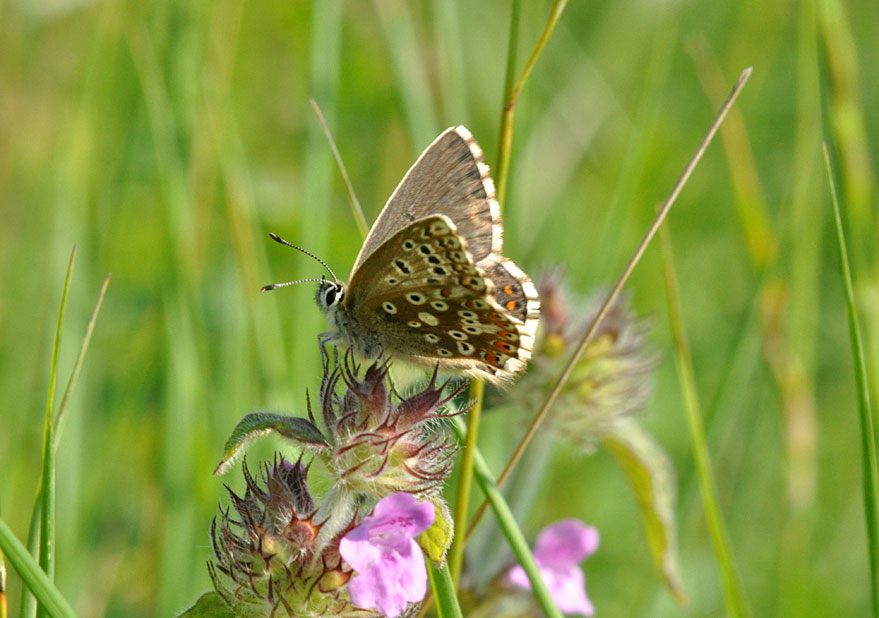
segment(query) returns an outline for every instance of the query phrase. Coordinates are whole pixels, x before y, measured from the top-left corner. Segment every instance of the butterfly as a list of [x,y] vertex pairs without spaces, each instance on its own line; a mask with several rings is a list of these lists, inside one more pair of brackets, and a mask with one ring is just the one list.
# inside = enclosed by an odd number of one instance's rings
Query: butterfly
[[[479,146],[465,126],[446,129],[418,158],[391,196],[369,232],[356,259],[347,284],[340,281],[327,265],[309,252],[329,270],[334,280],[321,278],[315,298],[329,325],[328,339],[349,345],[360,357],[375,358],[382,354],[395,359],[456,371],[498,384],[508,381],[524,369],[531,356],[539,315],[539,299],[535,286],[521,269],[502,255],[502,222],[493,182]],[[298,282],[269,285],[264,291]],[[275,241],[291,245],[273,234]]]

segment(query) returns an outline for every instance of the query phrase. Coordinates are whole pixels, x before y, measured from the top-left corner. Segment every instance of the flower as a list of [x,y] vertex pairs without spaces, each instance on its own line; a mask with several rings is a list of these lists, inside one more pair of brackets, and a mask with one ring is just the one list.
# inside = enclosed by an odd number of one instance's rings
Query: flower
[[346,584],[353,573],[342,560],[338,551],[339,538],[355,524],[349,520],[343,530],[322,542],[324,523],[315,520],[317,507],[307,488],[307,468],[299,463],[293,464],[277,456],[271,465],[264,465],[256,478],[243,466],[247,492],[242,496],[228,490],[234,511],[223,508],[211,527],[214,558],[208,565],[210,576],[218,593],[238,616],[286,616],[307,617],[332,616],[339,618],[378,618],[379,614],[352,605],[346,593]]
[[[425,496],[437,494],[453,469],[456,443],[441,424],[434,421],[463,412],[452,401],[465,386],[466,382],[444,397],[443,392],[448,383],[438,384],[436,372],[425,386],[404,398],[397,393],[390,379],[387,360],[379,359],[366,369],[361,378],[359,368],[351,364],[348,356],[330,366],[330,355],[322,348],[324,372],[320,392],[320,410],[332,450],[325,458],[329,471],[339,487],[371,498],[376,501],[399,491]],[[341,391],[337,388],[340,382],[344,387]]]
[[414,539],[432,525],[435,517],[434,505],[429,501],[419,502],[413,495],[401,492],[387,496],[377,503],[373,513],[341,539],[339,550],[342,557],[357,573],[348,583],[348,592],[352,603],[360,607],[377,609],[389,618],[394,618],[400,615],[410,603],[421,601],[425,595],[427,578],[424,557],[418,544]]
[[[576,519],[563,519],[543,529],[538,536],[536,546],[533,553],[542,578],[548,589],[553,600],[563,612],[590,616],[594,614],[594,608],[585,592],[585,578],[578,564],[596,551],[599,543],[599,534],[596,528],[587,525]],[[508,571],[507,577],[510,583],[518,587],[530,589],[530,583],[523,568],[518,565]]]

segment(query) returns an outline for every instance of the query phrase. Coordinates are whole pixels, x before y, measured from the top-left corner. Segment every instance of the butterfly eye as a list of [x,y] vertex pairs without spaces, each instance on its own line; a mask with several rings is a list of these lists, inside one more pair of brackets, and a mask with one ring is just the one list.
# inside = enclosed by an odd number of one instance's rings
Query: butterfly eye
[[324,307],[328,308],[333,306],[339,300],[340,296],[340,290],[338,286],[334,285],[330,285],[324,290],[323,296],[322,303]]

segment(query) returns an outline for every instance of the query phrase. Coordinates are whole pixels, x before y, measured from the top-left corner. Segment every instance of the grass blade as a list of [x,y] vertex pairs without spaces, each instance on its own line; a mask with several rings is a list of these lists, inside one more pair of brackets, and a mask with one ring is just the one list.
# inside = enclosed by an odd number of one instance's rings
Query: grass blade
[[76,613],[24,546],[15,536],[4,520],[0,517],[0,550],[5,553],[11,566],[21,578],[24,584],[36,597],[42,609],[55,618],[76,618]]
[[317,117],[325,135],[349,196],[349,200],[352,207],[352,211],[354,218],[362,237],[365,238],[369,230],[369,226],[346,169],[343,162],[332,134],[316,101],[312,98],[310,102]]
[[428,560],[428,573],[437,609],[438,618],[462,618],[463,616],[455,592],[455,586],[449,569],[449,565],[448,561],[441,567],[435,565],[432,561]]
[[[53,348],[44,425],[40,525],[39,562],[41,568],[50,581],[54,580],[55,562],[55,459],[55,429],[53,417],[55,391],[57,380],[57,367],[63,322],[70,281],[74,266],[77,250],[75,245],[71,252],[62,293]],[[38,598],[37,616],[48,616],[45,605]]]
[[71,393],[78,379],[82,364],[84,360],[96,322],[99,313],[112,275],[108,273],[103,283],[95,306],[88,322],[85,333],[58,408],[55,412],[54,418],[55,430],[54,444],[53,447],[57,450],[64,415]]
[[706,441],[702,410],[696,386],[691,356],[683,324],[679,291],[672,258],[670,234],[667,227],[661,231],[664,270],[670,325],[674,342],[675,360],[680,380],[695,465],[707,523],[712,544],[723,582],[727,615],[738,617],[750,615],[733,562],[728,535],[717,501],[708,448]]
[[835,184],[826,143],[823,146],[826,169],[833,203],[834,219],[840,259],[840,268],[845,290],[851,350],[853,359],[858,402],[858,410],[862,447],[862,484],[869,552],[870,576],[873,616],[879,616],[879,464],[877,464],[876,439],[869,393],[865,360],[854,296],[853,284]]

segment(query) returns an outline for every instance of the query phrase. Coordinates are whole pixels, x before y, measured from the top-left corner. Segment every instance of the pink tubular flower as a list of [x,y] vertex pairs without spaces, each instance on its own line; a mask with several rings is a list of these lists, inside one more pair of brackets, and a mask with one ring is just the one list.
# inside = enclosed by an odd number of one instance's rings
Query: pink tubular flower
[[[534,556],[542,578],[554,601],[562,612],[590,616],[594,614],[594,607],[586,595],[585,586],[585,578],[578,564],[596,551],[599,543],[599,534],[596,528],[587,525],[576,519],[563,519],[543,529],[538,536]],[[522,567],[518,565],[508,571],[508,579],[513,585],[530,590],[530,583]]]
[[357,573],[348,583],[349,598],[354,605],[365,608],[376,608],[389,618],[394,618],[400,615],[410,603],[421,601],[426,593],[427,576],[423,554],[415,538],[433,524],[435,513],[434,505],[429,500],[421,503],[411,494],[400,492],[388,496],[379,501],[375,507],[373,514],[343,537],[339,546],[340,555]]

